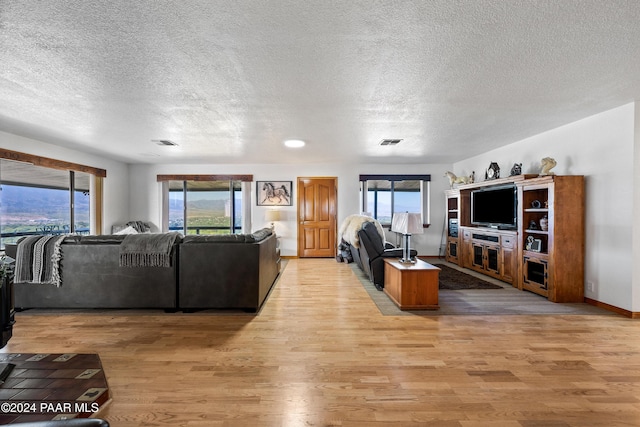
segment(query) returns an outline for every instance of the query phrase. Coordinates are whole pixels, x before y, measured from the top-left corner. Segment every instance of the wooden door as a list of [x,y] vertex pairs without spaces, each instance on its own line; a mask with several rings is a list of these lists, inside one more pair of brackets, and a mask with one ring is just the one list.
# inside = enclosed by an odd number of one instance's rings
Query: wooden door
[[337,222],[336,218],[337,210],[337,178],[298,178],[298,257],[334,257],[336,253],[336,246]]

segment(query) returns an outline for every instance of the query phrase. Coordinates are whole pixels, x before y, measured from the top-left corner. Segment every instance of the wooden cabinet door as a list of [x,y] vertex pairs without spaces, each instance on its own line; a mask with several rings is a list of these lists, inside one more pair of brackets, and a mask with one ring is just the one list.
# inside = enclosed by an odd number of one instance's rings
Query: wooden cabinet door
[[471,264],[472,268],[479,270],[484,270],[485,258],[484,245],[472,243],[471,248]]
[[485,246],[484,248],[485,266],[484,266],[488,273],[490,273],[498,277],[500,276],[500,248],[497,246]]
[[460,265],[467,268],[473,268],[472,258],[473,250],[472,237],[472,233],[468,230],[462,230],[462,238],[461,253],[459,254],[459,258],[461,261]]
[[452,263],[459,264],[459,238],[449,237],[447,238],[446,259],[447,261]]
[[337,228],[336,223],[337,201],[337,186],[336,178],[298,178],[298,257],[334,257],[336,253],[336,238]]
[[511,248],[503,248],[502,255],[502,273],[501,280],[502,280],[511,284],[514,284],[517,278],[516,273],[516,261],[517,253]]
[[511,284],[515,287],[519,287],[518,282],[518,263],[517,236],[504,235],[501,239],[502,258],[501,273],[501,280]]

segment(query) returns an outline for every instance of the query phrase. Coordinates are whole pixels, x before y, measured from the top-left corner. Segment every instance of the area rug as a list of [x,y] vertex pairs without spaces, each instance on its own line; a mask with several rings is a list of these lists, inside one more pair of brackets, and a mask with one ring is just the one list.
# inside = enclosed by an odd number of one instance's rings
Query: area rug
[[[439,289],[439,310],[400,310],[384,292],[378,291],[363,271],[358,268],[356,264],[352,262],[349,266],[364,288],[382,315],[389,316],[420,316],[424,317],[448,315],[603,315],[607,316],[618,314],[584,303],[554,303],[539,295],[512,287],[505,283],[501,286],[495,281],[501,289],[460,289],[456,290],[444,289]],[[455,268],[438,263],[439,268],[443,266],[456,270]],[[479,273],[471,272],[471,276]]]
[[439,264],[433,263],[433,265],[441,269],[439,276],[439,289],[457,290],[472,289],[503,289],[503,287],[499,285],[490,283],[486,281],[443,264]]

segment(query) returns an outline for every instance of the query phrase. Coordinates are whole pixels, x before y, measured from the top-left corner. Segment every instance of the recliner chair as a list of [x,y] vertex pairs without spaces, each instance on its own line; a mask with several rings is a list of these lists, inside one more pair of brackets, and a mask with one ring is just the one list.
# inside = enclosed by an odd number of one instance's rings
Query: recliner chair
[[[366,222],[358,233],[360,244],[358,254],[360,263],[358,264],[369,277],[377,289],[381,291],[384,287],[384,258],[400,258],[404,255],[402,248],[397,248],[390,244],[385,242],[378,232],[377,228],[373,222]],[[417,251],[412,249],[410,254],[411,258],[417,256]]]

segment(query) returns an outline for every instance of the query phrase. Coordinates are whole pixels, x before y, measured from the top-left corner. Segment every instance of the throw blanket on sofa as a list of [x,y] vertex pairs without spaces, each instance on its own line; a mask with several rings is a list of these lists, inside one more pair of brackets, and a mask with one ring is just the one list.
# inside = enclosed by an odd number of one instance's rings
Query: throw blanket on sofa
[[64,235],[47,235],[45,236],[28,236],[19,241],[16,254],[16,268],[14,282],[19,283],[50,284],[60,286],[61,282],[60,272],[61,244],[65,237]]
[[171,250],[173,246],[180,234],[176,232],[171,233],[153,234],[134,234],[126,235],[120,247],[120,257],[119,264],[123,267],[170,267],[171,256]]
[[338,235],[338,242],[342,239],[354,247],[358,248],[360,245],[358,234],[365,222],[373,222],[383,241],[385,241],[385,234],[382,225],[375,219],[368,216],[355,214],[347,217],[343,222],[340,227]]

